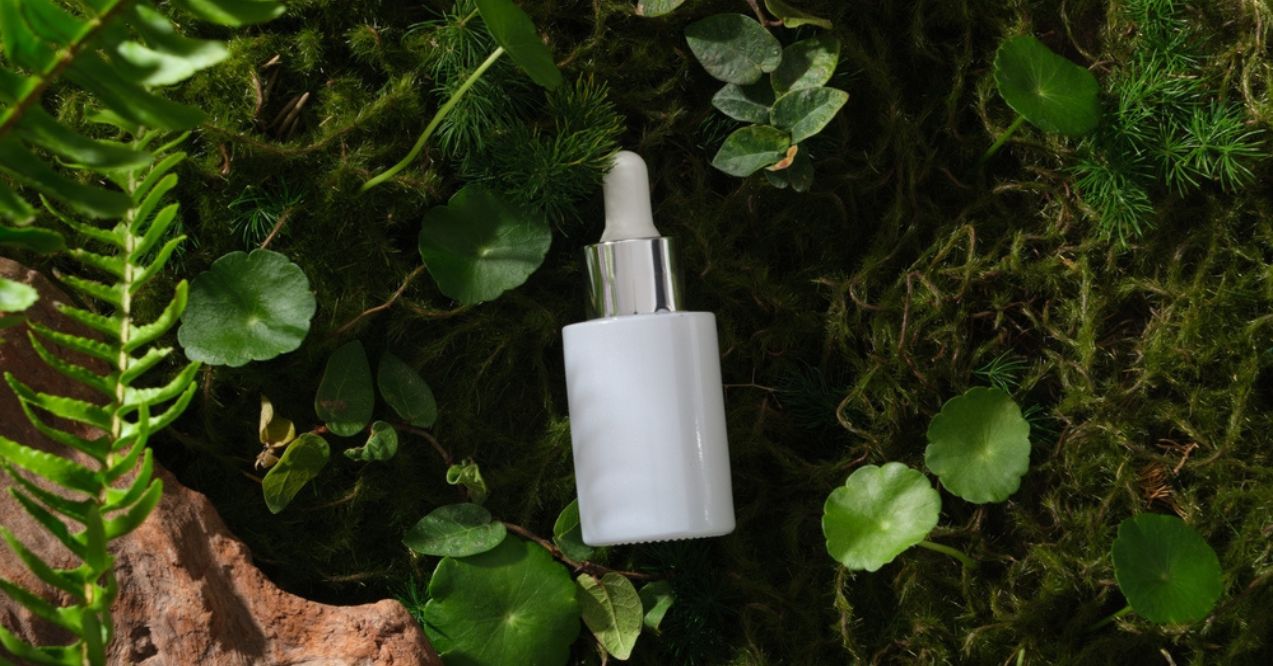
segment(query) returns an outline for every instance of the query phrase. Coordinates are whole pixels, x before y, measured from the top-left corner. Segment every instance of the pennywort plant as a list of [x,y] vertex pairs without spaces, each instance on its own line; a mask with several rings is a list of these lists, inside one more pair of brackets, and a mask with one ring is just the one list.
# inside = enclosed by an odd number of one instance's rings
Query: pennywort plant
[[1038,39],[1028,34],[1006,39],[997,50],[994,62],[994,80],[1000,95],[1017,116],[981,158],[983,162],[994,156],[1021,126],[1028,122],[1044,132],[1075,137],[1094,131],[1100,122],[1099,84],[1089,71],[1052,51]]
[[[941,496],[924,474],[895,461],[882,466],[868,465],[855,470],[842,486],[833,490],[824,504],[822,526],[829,555],[850,570],[875,571],[915,545],[956,557],[967,568],[975,567],[974,559],[953,547],[925,540],[939,520]],[[1030,449],[1030,425],[1008,393],[1000,388],[976,387],[948,401],[930,423],[925,463],[946,489],[963,500],[979,504],[1004,501],[1019,489],[1020,479],[1028,469]]]
[[1223,576],[1218,557],[1212,548],[1194,528],[1175,516],[1155,514],[1142,514],[1125,519],[1120,525],[1111,552],[1117,582],[1128,603],[1125,607],[1093,625],[1093,630],[1104,626],[1134,611],[1152,622],[1162,624],[1184,624],[1200,621],[1210,613],[1223,591]]
[[[428,636],[448,663],[479,664],[505,663],[514,654],[518,663],[564,663],[583,623],[604,655],[623,661],[630,657],[642,632],[658,633],[661,622],[674,601],[673,588],[665,581],[650,581],[638,590],[632,579],[642,574],[613,570],[589,561],[602,553],[582,542],[577,501],[570,502],[556,519],[551,540],[539,537],[522,527],[498,520],[482,504],[486,496],[486,484],[461,483],[462,477],[481,479],[475,464],[468,460],[447,470],[447,482],[461,487],[468,501],[434,508],[405,533],[403,543],[416,555],[441,558],[433,572],[428,589],[429,600],[420,612]],[[535,581],[528,585],[511,581]]]
[[[684,28],[688,47],[709,74],[726,84],[713,96],[712,105],[728,117],[747,124],[728,135],[713,159],[712,166],[733,176],[746,177],[764,169],[771,185],[805,192],[813,181],[813,162],[804,142],[821,132],[830,123],[849,98],[847,92],[826,86],[839,64],[840,44],[834,37],[823,34],[785,46],[766,28],[767,20],[761,15],[758,20],[739,13],[709,16]],[[766,3],[770,10],[782,18],[774,24],[791,26],[811,24],[830,28],[830,23],[802,13],[783,3]]]

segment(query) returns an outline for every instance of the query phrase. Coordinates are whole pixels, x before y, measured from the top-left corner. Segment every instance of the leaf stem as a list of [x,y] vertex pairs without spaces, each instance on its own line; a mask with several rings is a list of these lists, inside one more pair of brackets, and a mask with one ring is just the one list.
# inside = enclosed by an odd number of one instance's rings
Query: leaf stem
[[503,47],[497,47],[484,62],[479,65],[442,106],[436,113],[424,130],[407,156],[393,166],[368,180],[362,186],[360,191],[365,192],[378,185],[390,179],[408,166],[416,159],[442,121],[481,77],[505,52]]
[[944,545],[925,540],[920,542],[919,546],[930,550],[948,555],[960,561],[964,567],[971,569],[977,567],[977,562],[972,557],[957,549]]
[[526,528],[507,521],[503,521],[507,530],[536,543],[547,550],[556,558],[572,569],[574,573],[585,572],[598,576],[611,572],[617,573],[633,580],[661,580],[661,576],[617,569],[613,569],[594,562],[573,560],[568,557],[550,541],[535,534]]
[[1087,631],[1090,632],[1095,631],[1107,625],[1128,614],[1133,610],[1130,604],[1088,627]]
[[989,161],[1006,143],[1017,130],[1027,121],[1023,115],[1018,115],[1017,117],[1004,133],[995,141],[981,158],[978,164],[983,164]]

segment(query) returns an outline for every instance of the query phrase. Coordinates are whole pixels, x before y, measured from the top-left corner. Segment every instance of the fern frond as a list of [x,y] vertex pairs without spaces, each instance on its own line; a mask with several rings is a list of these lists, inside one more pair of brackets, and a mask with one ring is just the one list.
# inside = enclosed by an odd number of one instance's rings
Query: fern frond
[[[96,0],[69,4],[52,0],[0,0],[0,45],[5,64],[0,65],[0,170],[8,179],[0,182],[0,217],[23,223],[33,219],[36,210],[18,194],[13,184],[25,185],[83,215],[98,219],[121,218],[135,203],[122,193],[66,177],[36,154],[46,153],[71,164],[96,171],[140,169],[155,159],[144,141],[128,146],[85,136],[56,119],[41,106],[45,96],[55,86],[70,83],[90,93],[104,108],[101,115],[132,126],[174,131],[190,130],[203,120],[203,111],[171,101],[152,91],[153,87],[175,84],[223,60],[229,52],[220,42],[183,37],[155,0]],[[269,20],[281,14],[284,7],[273,0],[180,0],[170,3],[200,18],[225,26],[239,26]]]
[[[102,243],[100,250],[72,249],[71,256],[101,275],[96,280],[75,275],[59,276],[68,287],[110,309],[106,315],[85,307],[57,304],[62,314],[93,332],[95,338],[61,332],[33,323],[29,335],[34,351],[50,368],[104,396],[99,403],[38,391],[10,373],[4,377],[34,427],[50,439],[87,455],[87,464],[0,438],[0,461],[16,482],[8,489],[29,515],[83,563],[74,570],[58,570],[44,563],[7,532],[0,533],[9,546],[37,577],[54,587],[75,591],[69,604],[57,607],[8,581],[0,581],[0,590],[24,605],[32,613],[68,630],[77,639],[69,646],[31,647],[13,635],[0,634],[0,647],[28,663],[103,664],[111,637],[110,604],[118,591],[107,543],[136,529],[160,502],[163,485],[153,474],[153,457],[147,446],[150,434],[174,422],[194,397],[199,363],[190,363],[162,382],[141,383],[174,350],[150,346],[175,326],[186,304],[188,286],[180,282],[160,317],[144,325],[133,320],[133,300],[158,273],[183,237],[158,242],[179,212],[176,204],[164,206],[162,199],[177,183],[172,170],[181,161],[170,158],[110,174],[129,203],[115,226],[106,232],[59,215],[70,227],[90,230],[83,236]],[[93,440],[52,425],[46,416],[84,424],[103,435]],[[59,354],[62,350],[81,353],[95,362],[71,361]],[[152,143],[158,135],[145,131],[132,143],[142,146]],[[33,481],[36,476],[57,486],[53,490]]]

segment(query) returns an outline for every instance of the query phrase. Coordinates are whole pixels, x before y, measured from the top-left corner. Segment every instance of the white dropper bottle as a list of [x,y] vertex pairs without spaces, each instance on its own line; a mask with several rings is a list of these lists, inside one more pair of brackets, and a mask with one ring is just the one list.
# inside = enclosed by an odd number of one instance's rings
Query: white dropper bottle
[[720,536],[733,531],[735,524],[717,334],[713,313],[682,311],[680,282],[672,239],[660,235],[653,222],[646,165],[636,153],[620,151],[604,183],[606,225],[600,242],[585,248],[590,320],[563,328],[565,364],[573,452],[583,541],[595,546]]

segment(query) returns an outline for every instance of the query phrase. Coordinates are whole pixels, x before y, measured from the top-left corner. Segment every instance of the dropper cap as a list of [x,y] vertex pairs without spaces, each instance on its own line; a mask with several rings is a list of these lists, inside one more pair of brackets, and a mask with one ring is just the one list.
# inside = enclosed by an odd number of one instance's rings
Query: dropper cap
[[672,239],[660,235],[653,221],[648,170],[641,156],[629,151],[620,151],[615,157],[613,167],[604,180],[606,223],[600,242],[585,247],[585,260],[588,277],[588,316],[594,318],[649,314],[677,311],[680,307],[680,280]]

